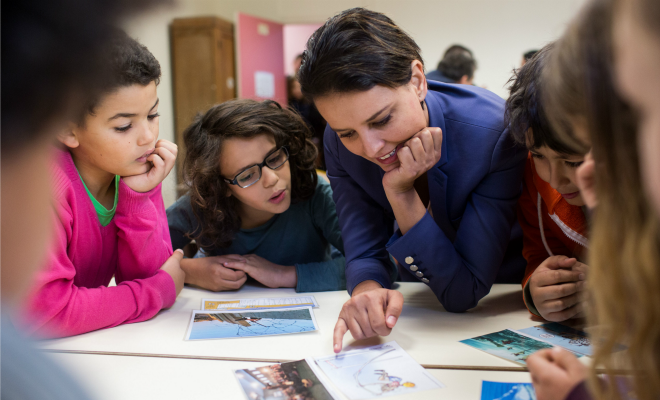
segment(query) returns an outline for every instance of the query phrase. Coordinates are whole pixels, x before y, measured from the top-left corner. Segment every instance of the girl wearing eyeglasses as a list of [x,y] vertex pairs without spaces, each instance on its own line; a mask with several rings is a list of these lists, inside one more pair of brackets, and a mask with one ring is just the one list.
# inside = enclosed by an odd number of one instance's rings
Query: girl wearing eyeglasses
[[186,155],[182,172],[189,192],[166,211],[173,245],[180,249],[194,239],[201,250],[198,257],[183,260],[181,266],[186,273],[186,282],[212,291],[233,290],[240,288],[250,277],[268,287],[294,287],[299,292],[345,290],[345,262],[343,244],[330,185],[323,179],[319,179],[314,168],[317,151],[310,139],[309,129],[299,115],[273,101],[233,100],[215,106],[197,118],[184,132]]

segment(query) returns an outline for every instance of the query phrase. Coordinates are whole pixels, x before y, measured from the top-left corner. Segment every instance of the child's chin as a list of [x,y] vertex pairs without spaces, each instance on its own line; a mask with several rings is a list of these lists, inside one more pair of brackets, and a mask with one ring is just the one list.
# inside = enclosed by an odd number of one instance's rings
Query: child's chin
[[123,173],[119,175],[127,177],[132,176],[141,175],[146,173],[151,169],[151,165],[149,164],[144,164],[146,165],[141,165],[131,168],[127,168],[127,170]]
[[283,213],[289,209],[290,205],[290,199],[288,198],[284,199],[281,203],[277,204],[272,204],[272,208],[274,213],[279,214]]
[[143,174],[149,172],[152,167],[152,164],[147,162],[147,163],[144,164],[136,168],[136,172],[135,175],[138,175]]

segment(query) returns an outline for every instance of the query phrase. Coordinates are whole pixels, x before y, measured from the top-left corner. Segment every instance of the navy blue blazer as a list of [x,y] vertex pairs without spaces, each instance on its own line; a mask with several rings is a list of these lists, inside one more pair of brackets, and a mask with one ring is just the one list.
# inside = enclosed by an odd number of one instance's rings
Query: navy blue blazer
[[502,265],[508,263],[524,270],[525,263],[519,250],[513,251],[512,228],[516,219],[516,204],[521,192],[521,185],[527,151],[523,146],[515,144],[503,122],[504,102],[500,97],[484,89],[468,85],[447,84],[430,81],[426,102],[429,112],[429,126],[442,128],[443,137],[441,160],[427,173],[432,216],[428,213],[404,235],[394,231],[394,214],[382,186],[383,171],[378,165],[348,151],[334,131],[327,127],[324,138],[327,175],[331,183],[345,247],[347,288],[350,294],[356,285],[366,280],[373,280],[390,289],[397,272],[389,258],[390,253],[402,266],[405,273],[428,284],[447,311],[461,312],[476,306],[477,302],[488,293]]

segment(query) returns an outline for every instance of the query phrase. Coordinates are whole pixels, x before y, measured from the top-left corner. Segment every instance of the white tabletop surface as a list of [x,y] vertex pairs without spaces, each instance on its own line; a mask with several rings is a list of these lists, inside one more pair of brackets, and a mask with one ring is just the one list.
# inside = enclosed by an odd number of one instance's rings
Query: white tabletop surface
[[[288,361],[331,354],[333,329],[342,305],[349,297],[346,291],[313,293],[321,307],[313,310],[320,329],[316,332],[262,337],[185,341],[185,336],[193,310],[201,309],[201,298],[223,299],[298,296],[293,289],[272,289],[245,285],[240,291],[216,293],[189,287],[184,289],[171,309],[163,311],[151,320],[140,323],[123,325],[72,337],[41,342],[42,348],[63,351],[167,355],[264,362]],[[348,332],[343,344],[368,345],[394,340],[418,362],[426,367],[474,366],[491,368],[520,369],[519,365],[474,349],[458,341],[505,329],[519,329],[540,324],[524,307],[520,285],[494,285],[490,293],[474,309],[462,314],[446,312],[428,287],[421,283],[398,283],[397,289],[404,294],[405,302],[401,317],[390,336],[355,342]]]
[[[151,399],[168,400],[193,399],[197,400],[246,399],[233,373],[233,370],[256,367],[268,364],[255,362],[177,359],[125,356],[78,354],[52,354],[52,356],[72,374],[95,400],[138,400]],[[521,372],[483,371],[470,371],[436,369],[427,371],[446,386],[445,388],[394,397],[398,400],[413,399],[476,400],[480,399],[482,380],[506,382],[530,382],[529,374]]]

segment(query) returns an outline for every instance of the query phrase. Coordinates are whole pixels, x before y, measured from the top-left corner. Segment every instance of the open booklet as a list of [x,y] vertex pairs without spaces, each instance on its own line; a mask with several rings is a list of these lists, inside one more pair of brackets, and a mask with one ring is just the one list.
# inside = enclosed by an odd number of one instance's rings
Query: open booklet
[[356,400],[405,394],[442,388],[445,386],[430,375],[395,342],[390,342],[380,345],[345,351],[340,354],[250,369],[236,370],[235,374],[248,399],[252,400],[267,399],[310,399],[321,400],[330,399],[341,400],[345,399]]

